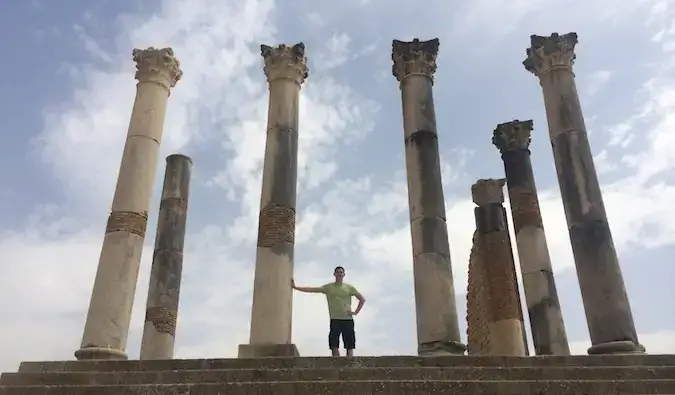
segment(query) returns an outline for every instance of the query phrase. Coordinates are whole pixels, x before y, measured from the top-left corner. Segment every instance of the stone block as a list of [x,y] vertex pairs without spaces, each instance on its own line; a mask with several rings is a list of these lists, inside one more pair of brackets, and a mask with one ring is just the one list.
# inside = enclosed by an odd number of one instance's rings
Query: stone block
[[297,347],[293,344],[243,344],[239,345],[238,354],[238,358],[257,358],[280,357],[300,357]]

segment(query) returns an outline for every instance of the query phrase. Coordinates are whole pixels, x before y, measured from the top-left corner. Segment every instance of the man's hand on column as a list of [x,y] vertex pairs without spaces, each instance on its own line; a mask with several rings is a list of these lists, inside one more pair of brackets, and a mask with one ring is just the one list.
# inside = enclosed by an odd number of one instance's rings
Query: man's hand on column
[[291,278],[291,287],[292,289],[296,289],[295,283],[293,278],[292,280]]

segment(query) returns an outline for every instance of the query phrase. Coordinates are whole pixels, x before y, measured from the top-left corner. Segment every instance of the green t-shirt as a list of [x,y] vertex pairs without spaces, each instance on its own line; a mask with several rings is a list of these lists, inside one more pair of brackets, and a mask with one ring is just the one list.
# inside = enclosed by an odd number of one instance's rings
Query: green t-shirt
[[330,319],[353,319],[351,315],[351,305],[352,297],[356,295],[357,291],[355,287],[346,283],[339,284],[333,283],[329,283],[321,286],[321,290],[326,296],[328,304]]

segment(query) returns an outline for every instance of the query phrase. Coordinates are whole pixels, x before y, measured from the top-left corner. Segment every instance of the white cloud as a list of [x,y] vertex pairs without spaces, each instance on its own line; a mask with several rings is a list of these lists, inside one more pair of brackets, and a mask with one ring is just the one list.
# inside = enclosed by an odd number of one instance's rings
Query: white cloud
[[596,95],[609,81],[613,74],[613,72],[609,70],[601,70],[593,73],[589,75],[586,79],[586,81],[582,81],[583,91],[590,98]]

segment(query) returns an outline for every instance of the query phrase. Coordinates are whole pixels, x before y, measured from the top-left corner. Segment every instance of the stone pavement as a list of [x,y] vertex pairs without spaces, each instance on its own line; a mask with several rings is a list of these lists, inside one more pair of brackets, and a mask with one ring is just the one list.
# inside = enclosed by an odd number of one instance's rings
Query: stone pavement
[[343,358],[317,357],[242,359],[163,360],[124,361],[114,360],[85,361],[23,362],[18,373],[5,373],[0,378],[0,395],[189,395],[254,394],[258,395],[351,394],[498,394],[675,394],[675,355],[654,355],[635,354],[606,356],[546,356],[524,357],[462,356],[417,357],[392,356]]

